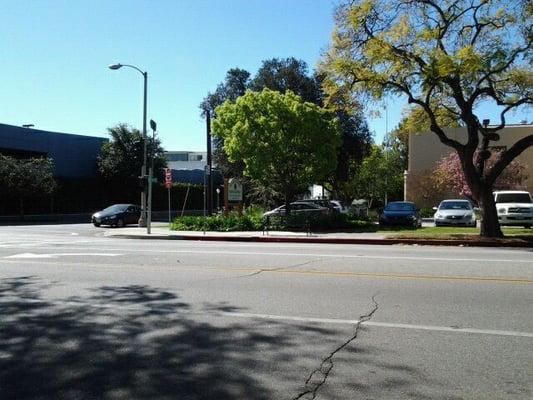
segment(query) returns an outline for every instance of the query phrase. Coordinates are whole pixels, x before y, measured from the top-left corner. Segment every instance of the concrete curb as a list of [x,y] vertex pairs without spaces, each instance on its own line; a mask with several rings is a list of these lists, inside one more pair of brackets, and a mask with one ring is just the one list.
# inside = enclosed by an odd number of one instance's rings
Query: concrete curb
[[472,241],[466,240],[451,240],[429,239],[425,240],[417,239],[382,239],[360,238],[291,237],[281,236],[274,237],[272,236],[227,236],[193,235],[160,235],[156,234],[146,235],[114,234],[106,237],[153,240],[178,240],[201,241],[227,241],[231,242],[290,243],[312,243],[335,244],[353,244],[376,245],[417,245],[440,246],[488,247],[500,247],[529,248],[533,247],[533,243],[522,241],[503,241],[481,240]]

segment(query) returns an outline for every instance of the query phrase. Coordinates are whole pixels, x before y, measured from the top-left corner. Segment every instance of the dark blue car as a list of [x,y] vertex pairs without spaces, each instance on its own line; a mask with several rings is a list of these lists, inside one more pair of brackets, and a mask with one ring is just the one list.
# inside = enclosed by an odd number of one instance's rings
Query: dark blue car
[[410,202],[389,202],[380,215],[379,220],[379,225],[381,226],[402,225],[400,226],[420,227],[422,223],[419,209],[418,209],[414,203]]
[[137,224],[141,213],[140,207],[132,204],[116,204],[96,213],[92,217],[92,223],[97,227],[103,225],[107,225],[119,227],[122,227],[129,224]]

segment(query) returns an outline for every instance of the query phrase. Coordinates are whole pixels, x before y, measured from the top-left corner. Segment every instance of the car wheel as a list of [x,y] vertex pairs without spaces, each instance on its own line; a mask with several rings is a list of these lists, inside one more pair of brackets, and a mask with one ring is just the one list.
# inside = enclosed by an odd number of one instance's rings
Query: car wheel
[[95,222],[92,224],[96,227],[100,227],[102,225],[99,223]]
[[123,219],[118,219],[116,223],[116,226],[120,228],[124,227],[125,226],[124,221]]
[[435,227],[439,227],[442,225],[440,223],[436,222],[435,223]]

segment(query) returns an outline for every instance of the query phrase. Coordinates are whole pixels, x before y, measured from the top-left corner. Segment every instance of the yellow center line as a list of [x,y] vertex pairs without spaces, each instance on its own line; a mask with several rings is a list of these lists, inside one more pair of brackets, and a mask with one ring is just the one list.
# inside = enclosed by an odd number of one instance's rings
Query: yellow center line
[[[327,271],[295,269],[290,269],[283,267],[256,268],[230,267],[211,267],[192,265],[171,266],[167,265],[162,265],[158,267],[151,267],[151,271],[158,272],[167,272],[171,271],[176,272],[182,271],[195,272],[223,272],[242,273],[281,274],[295,274],[337,277],[360,278],[367,278],[417,280],[461,281],[524,284],[527,285],[533,284],[533,279],[505,277],[488,277],[472,276],[450,275],[429,275],[386,273],[362,272],[340,271]],[[123,264],[110,264],[98,263],[100,264],[90,266],[99,268],[104,267],[118,269],[132,268],[141,269],[145,267],[143,265]],[[37,264],[41,265],[46,264],[58,266],[66,262],[60,262],[60,259],[50,262],[40,259],[38,260],[23,260],[24,264]],[[68,263],[73,266],[87,267],[86,263],[68,261]],[[4,258],[3,262],[20,264],[21,260],[5,260]]]
[[[262,269],[244,268],[205,268],[204,266],[203,270],[231,272],[247,272],[252,273],[256,272],[276,274],[295,274],[340,277],[354,277],[375,278],[398,279],[438,280],[463,281],[485,282],[508,283],[533,284],[533,279],[529,279],[506,277],[487,277],[471,276],[449,275],[429,275],[407,274],[382,273],[362,272],[336,271],[300,270],[269,268]],[[198,268],[194,271],[200,271]]]

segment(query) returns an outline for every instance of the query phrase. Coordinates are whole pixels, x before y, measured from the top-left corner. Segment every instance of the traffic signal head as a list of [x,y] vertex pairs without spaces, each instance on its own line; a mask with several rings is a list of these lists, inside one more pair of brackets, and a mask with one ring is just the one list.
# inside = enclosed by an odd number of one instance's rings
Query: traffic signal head
[[142,189],[146,189],[148,186],[148,176],[146,175],[142,176],[140,176],[138,177],[139,181],[139,185]]

